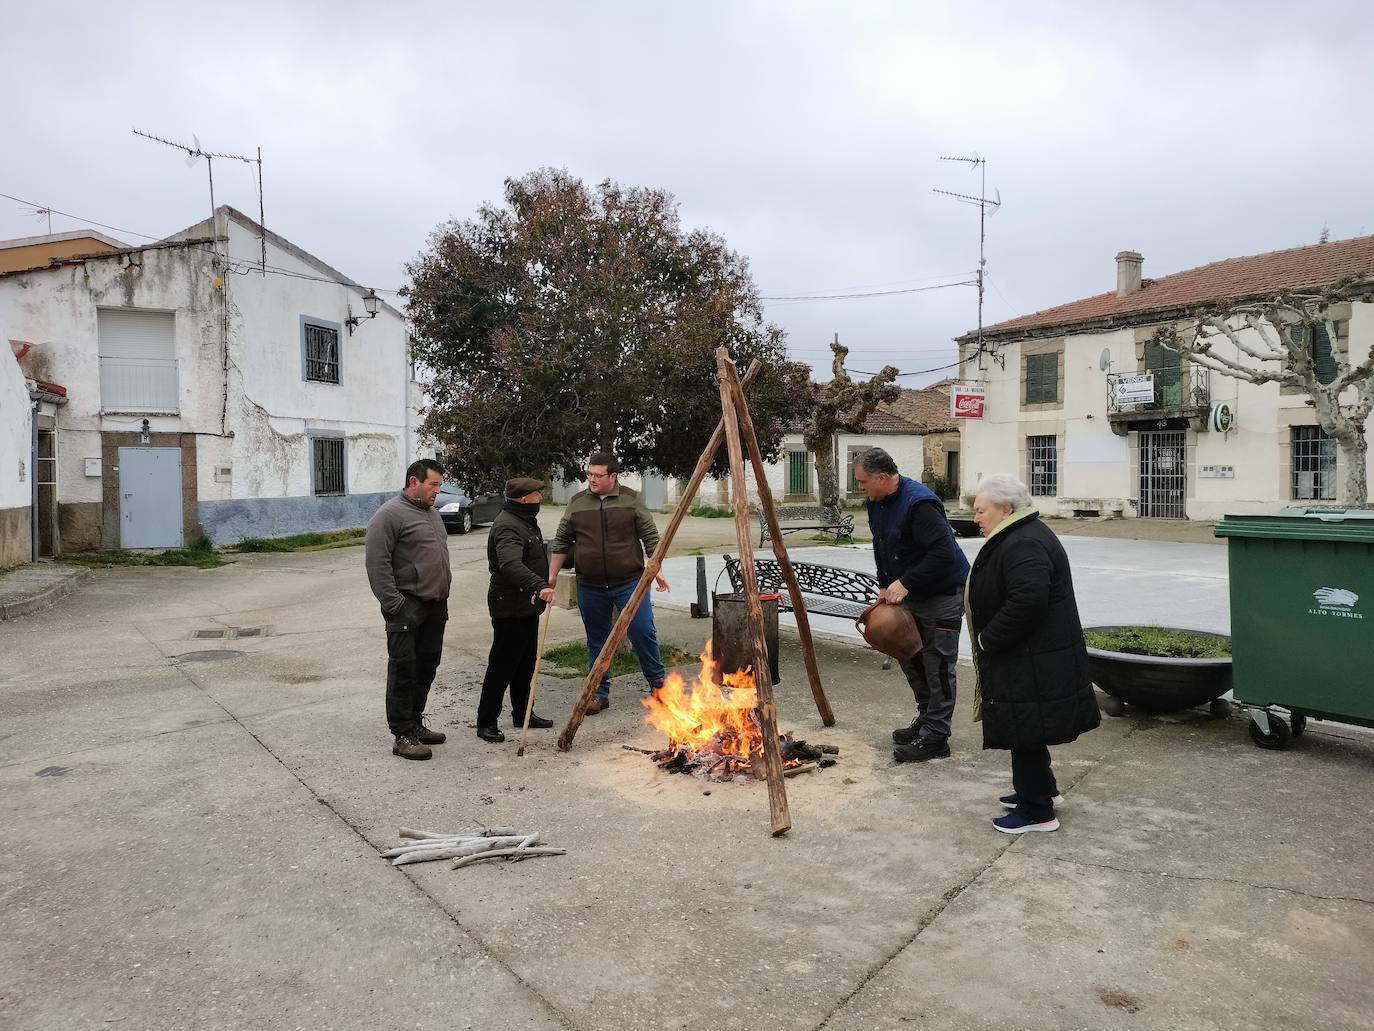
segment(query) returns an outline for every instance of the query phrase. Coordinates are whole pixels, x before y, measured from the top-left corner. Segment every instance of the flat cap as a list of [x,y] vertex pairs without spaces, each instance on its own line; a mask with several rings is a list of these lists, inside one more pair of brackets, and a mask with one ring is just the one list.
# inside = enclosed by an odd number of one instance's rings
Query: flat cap
[[542,481],[529,477],[516,477],[508,480],[505,487],[505,497],[509,499],[519,499],[537,491],[541,492],[547,487]]

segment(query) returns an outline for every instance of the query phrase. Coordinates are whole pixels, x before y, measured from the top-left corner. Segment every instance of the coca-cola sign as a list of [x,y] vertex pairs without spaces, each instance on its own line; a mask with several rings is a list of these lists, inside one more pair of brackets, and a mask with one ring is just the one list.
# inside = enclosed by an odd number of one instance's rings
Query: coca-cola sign
[[951,402],[951,416],[955,418],[983,419],[985,409],[985,388],[980,385],[956,385],[951,388],[950,398]]

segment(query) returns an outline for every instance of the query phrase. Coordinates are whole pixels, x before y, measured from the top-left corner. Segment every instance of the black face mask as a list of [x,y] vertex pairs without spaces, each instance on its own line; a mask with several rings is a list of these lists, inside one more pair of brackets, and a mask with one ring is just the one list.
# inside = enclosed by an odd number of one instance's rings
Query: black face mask
[[507,498],[504,503],[505,508],[517,515],[531,519],[537,516],[541,507],[540,503],[522,503],[514,499]]

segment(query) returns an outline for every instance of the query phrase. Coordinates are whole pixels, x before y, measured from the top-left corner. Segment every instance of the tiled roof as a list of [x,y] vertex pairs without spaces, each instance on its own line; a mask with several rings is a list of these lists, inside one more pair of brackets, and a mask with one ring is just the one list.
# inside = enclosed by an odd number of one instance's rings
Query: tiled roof
[[890,406],[884,403],[880,403],[877,409],[866,418],[863,432],[871,434],[918,434],[922,432],[921,428],[894,412]]
[[932,433],[952,430],[957,428],[949,412],[949,396],[945,389],[936,386],[923,389],[903,389],[900,396],[892,402],[881,404],[879,410],[895,415],[915,428],[909,432]]
[[[1143,279],[1141,289],[1122,298],[1112,291],[983,328],[985,337],[1012,337],[1033,331],[1088,324],[1125,325],[1148,321],[1148,315],[1290,291],[1321,288],[1349,278],[1374,276],[1374,235],[1225,260],[1155,279]],[[975,338],[970,332],[959,338],[962,342]]]

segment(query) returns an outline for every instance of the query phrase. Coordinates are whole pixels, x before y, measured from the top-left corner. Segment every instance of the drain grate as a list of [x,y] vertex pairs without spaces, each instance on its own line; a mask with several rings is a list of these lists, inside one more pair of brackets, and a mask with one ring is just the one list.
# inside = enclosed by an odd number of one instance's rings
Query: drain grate
[[219,629],[202,629],[194,631],[192,635],[192,639],[202,640],[213,639],[224,639],[228,633],[226,629],[221,628]]
[[235,637],[240,638],[261,637],[264,633],[264,627],[249,627],[247,628],[238,628]]

